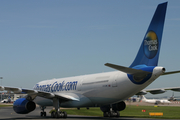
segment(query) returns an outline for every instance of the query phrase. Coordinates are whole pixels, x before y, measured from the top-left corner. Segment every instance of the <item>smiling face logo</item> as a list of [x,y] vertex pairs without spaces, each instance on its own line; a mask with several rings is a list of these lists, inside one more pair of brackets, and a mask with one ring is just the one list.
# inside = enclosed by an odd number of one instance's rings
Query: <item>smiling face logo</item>
[[146,57],[150,59],[154,58],[158,51],[158,39],[156,33],[153,31],[149,31],[146,35],[144,41],[144,53],[146,56]]

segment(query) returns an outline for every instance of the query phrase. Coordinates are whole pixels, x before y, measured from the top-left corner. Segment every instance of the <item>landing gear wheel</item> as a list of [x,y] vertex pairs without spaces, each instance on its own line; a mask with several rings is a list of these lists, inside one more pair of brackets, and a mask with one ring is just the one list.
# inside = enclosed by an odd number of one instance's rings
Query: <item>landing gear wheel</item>
[[42,118],[43,115],[43,112],[40,113]]
[[41,116],[46,116],[46,112],[41,112]]
[[64,110],[63,114],[63,118],[67,118],[67,114]]
[[62,111],[58,112],[58,118],[62,118],[63,117],[63,113],[61,112]]
[[115,112],[117,113],[116,117],[120,117],[120,112],[118,111]]
[[53,112],[55,111],[51,112],[51,117],[54,118],[55,118],[55,112]]
[[47,107],[45,106],[40,106],[40,108],[42,111],[40,114],[41,118],[43,115],[45,117],[46,116],[46,112],[43,110]]
[[59,118],[60,117],[59,112],[55,112],[54,116],[55,118]]
[[110,117],[110,116],[109,112],[104,112],[103,115],[105,117]]
[[54,118],[67,118],[67,114],[64,110],[64,112],[59,111],[61,112],[54,112],[54,110],[51,114],[51,117]]
[[103,112],[103,116],[106,117],[119,117],[120,115],[119,111],[110,111],[108,112]]
[[114,112],[110,111],[110,113],[109,111],[110,117],[114,117]]

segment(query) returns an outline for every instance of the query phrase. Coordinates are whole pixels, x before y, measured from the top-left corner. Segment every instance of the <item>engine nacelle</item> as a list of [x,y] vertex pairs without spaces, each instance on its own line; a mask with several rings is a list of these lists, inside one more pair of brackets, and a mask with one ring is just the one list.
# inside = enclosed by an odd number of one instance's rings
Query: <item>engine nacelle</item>
[[112,109],[115,111],[121,111],[125,109],[126,107],[126,105],[124,101],[122,101],[118,103],[112,105]]
[[32,101],[30,101],[25,98],[22,98],[18,99],[14,102],[13,107],[14,111],[19,114],[26,114],[34,110],[35,110],[36,106],[36,104]]

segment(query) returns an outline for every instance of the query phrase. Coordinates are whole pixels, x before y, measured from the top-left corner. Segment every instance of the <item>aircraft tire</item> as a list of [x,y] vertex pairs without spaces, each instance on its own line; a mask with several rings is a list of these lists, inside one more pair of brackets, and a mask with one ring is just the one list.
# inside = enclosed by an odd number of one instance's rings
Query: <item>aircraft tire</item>
[[55,112],[55,118],[60,118],[60,113],[59,112]]
[[42,116],[46,116],[46,112],[41,112],[40,114],[41,118]]
[[63,118],[67,118],[67,114],[64,110],[63,114]]
[[41,118],[43,116],[43,112],[41,112],[40,114]]
[[120,112],[118,111],[115,112],[117,113],[116,117],[120,117]]
[[103,112],[103,116],[106,117],[110,117],[110,116],[109,112]]
[[55,118],[55,112],[54,111],[51,113],[51,117],[54,118]]
[[109,111],[111,112],[109,112],[110,117],[114,117],[114,112]]
[[44,117],[46,117],[46,112],[44,112]]

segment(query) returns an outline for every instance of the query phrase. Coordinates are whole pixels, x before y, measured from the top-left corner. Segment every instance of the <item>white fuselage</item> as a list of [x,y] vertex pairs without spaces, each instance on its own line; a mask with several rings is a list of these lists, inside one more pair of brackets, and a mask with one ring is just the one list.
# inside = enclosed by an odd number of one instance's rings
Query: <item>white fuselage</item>
[[[64,102],[62,101],[60,106],[65,107],[90,107],[99,106],[116,103],[124,100],[132,96],[149,85],[151,83],[164,72],[162,72],[162,67],[155,67],[152,73],[152,75],[150,79],[144,83],[140,85],[138,84],[134,84],[128,77],[126,73],[119,71],[95,74],[72,77],[42,81],[36,84],[34,88],[35,90],[39,90],[49,92],[63,96],[70,97],[71,97],[75,100]],[[52,106],[54,102],[50,99],[46,99],[41,97],[36,97],[34,101],[38,104],[42,106]]]
[[167,104],[172,103],[166,99],[145,99],[147,98],[141,100],[144,102],[155,104],[157,103],[158,105],[158,103],[165,104],[166,103]]

